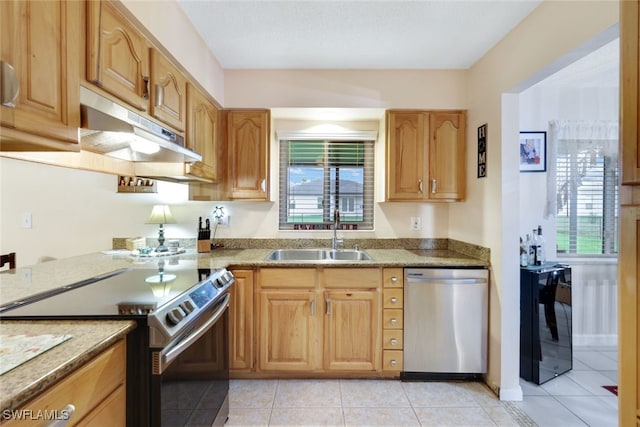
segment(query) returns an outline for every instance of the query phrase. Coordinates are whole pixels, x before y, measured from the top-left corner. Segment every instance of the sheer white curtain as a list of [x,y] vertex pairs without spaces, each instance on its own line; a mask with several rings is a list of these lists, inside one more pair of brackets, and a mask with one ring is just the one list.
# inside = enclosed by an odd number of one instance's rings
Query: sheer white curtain
[[584,163],[581,167],[586,169],[599,156],[608,157],[617,162],[618,154],[618,121],[588,120],[555,120],[549,122],[549,139],[547,149],[548,178],[547,183],[547,201],[545,209],[545,218],[554,217],[566,202],[567,198],[566,189],[570,187],[569,182],[558,182],[557,171],[557,161],[558,153],[580,153]]

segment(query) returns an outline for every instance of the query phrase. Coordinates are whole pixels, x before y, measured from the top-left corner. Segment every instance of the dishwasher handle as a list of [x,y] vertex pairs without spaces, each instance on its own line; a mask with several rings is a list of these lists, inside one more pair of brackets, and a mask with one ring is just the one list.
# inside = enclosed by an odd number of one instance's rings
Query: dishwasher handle
[[444,284],[448,285],[465,284],[483,284],[487,283],[487,279],[483,278],[438,278],[426,277],[420,273],[407,273],[407,280],[411,282],[418,282],[426,284]]

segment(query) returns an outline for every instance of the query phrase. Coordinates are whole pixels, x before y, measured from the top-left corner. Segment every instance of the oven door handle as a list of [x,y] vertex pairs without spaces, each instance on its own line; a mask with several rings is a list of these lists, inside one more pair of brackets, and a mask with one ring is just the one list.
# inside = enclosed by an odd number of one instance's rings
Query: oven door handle
[[194,332],[174,347],[173,347],[165,353],[165,351],[160,352],[160,361],[159,372],[156,374],[162,374],[167,367],[185,350],[206,333],[222,316],[229,306],[230,294],[227,294],[213,316]]

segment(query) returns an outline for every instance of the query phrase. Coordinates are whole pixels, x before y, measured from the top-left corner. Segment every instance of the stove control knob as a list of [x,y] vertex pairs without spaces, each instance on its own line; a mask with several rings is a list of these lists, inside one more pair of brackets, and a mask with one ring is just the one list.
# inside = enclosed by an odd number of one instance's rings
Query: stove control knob
[[196,308],[194,304],[189,300],[185,300],[181,305],[180,303],[180,307],[187,315],[189,314]]
[[216,278],[214,282],[214,286],[219,289],[223,287],[224,285],[224,283],[221,278]]
[[184,317],[185,315],[183,311],[178,307],[177,307],[173,309],[167,314],[166,319],[169,324],[173,326],[177,325]]

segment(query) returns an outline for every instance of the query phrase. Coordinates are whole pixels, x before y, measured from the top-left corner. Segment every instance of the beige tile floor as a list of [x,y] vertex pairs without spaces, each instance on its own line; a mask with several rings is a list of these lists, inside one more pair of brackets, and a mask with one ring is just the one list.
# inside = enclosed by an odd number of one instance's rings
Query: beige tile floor
[[533,425],[528,417],[515,406],[499,400],[484,384],[473,382],[402,382],[394,380],[232,380],[230,386],[230,413],[227,426],[457,426],[519,426]]

